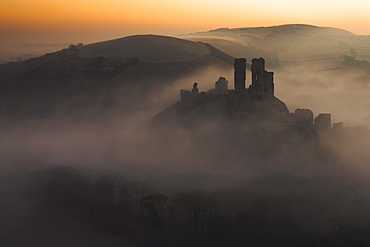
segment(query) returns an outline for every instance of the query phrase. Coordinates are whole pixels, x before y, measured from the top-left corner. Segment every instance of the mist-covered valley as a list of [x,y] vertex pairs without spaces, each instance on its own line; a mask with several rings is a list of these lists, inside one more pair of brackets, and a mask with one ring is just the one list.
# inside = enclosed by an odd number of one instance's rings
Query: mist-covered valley
[[[2,175],[3,211],[2,217],[6,225],[17,212],[7,214],[12,206],[12,198],[24,198],[24,204],[32,202],[32,206],[19,210],[28,211],[38,219],[32,224],[51,230],[56,226],[45,226],[41,223],[62,215],[84,224],[72,224],[74,228],[86,229],[92,225],[99,236],[101,232],[144,246],[246,246],[368,246],[370,225],[369,208],[369,130],[364,126],[369,124],[369,74],[364,61],[352,56],[350,61],[343,55],[313,59],[309,56],[300,61],[279,58],[279,64],[269,64],[269,59],[265,57],[268,71],[274,71],[275,95],[286,104],[291,113],[297,108],[312,109],[315,118],[319,113],[332,113],[332,123],[344,122],[344,129],[322,132],[286,124],[286,131],[278,124],[271,126],[271,120],[258,121],[256,125],[228,114],[227,101],[213,104],[205,112],[191,111],[185,114],[176,105],[180,99],[180,89],[190,90],[196,80],[200,92],[212,89],[221,75],[228,80],[229,89],[233,89],[233,55],[219,46],[211,47],[203,43],[191,43],[167,39],[159,44],[167,46],[169,41],[176,51],[176,42],[181,42],[181,53],[167,53],[166,59],[150,60],[134,56],[117,58],[104,52],[104,44],[100,44],[99,56],[94,57],[94,46],[75,47],[21,63],[1,65],[2,105],[0,167]],[[37,246],[66,246],[62,236],[71,230],[57,226],[53,236]],[[14,242],[10,237],[5,238],[9,246],[27,246],[27,239],[44,238],[43,234],[34,231],[33,238],[24,235],[24,241]],[[251,84],[250,57],[247,62],[247,85]],[[41,208],[49,212],[49,217],[36,212]],[[3,226],[3,231],[9,236],[9,227]],[[68,235],[72,244],[77,236]],[[89,238],[91,230],[86,230],[85,238]],[[25,229],[16,224],[13,229]],[[88,246],[100,246],[98,241]],[[181,61],[176,61],[176,56],[182,56]],[[157,59],[160,53],[150,56]],[[71,223],[58,221],[62,225]],[[355,61],[362,61],[360,67]],[[110,245],[119,246],[120,242]]]

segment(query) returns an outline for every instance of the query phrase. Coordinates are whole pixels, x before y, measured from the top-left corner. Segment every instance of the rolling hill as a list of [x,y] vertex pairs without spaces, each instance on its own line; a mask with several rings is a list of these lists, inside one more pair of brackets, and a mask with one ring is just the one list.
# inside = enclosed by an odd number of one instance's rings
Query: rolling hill
[[200,43],[166,36],[150,35],[135,35],[107,41],[87,45],[79,48],[80,51],[79,56],[84,57],[95,57],[102,56],[107,58],[122,57],[134,57],[144,62],[160,63],[193,60],[204,56],[211,53],[211,52],[207,45]]
[[225,69],[231,68],[234,58],[207,44],[163,36],[149,35],[140,35],[83,46],[71,46],[66,49],[21,62],[16,62],[0,65],[0,94],[3,102],[0,107],[0,115],[5,116],[16,116],[20,117],[27,116],[45,116],[53,112],[63,112],[69,116],[73,111],[80,114],[88,109],[99,109],[104,111],[118,104],[130,106],[134,99],[141,98],[140,102],[144,102],[148,94],[152,90],[160,91],[163,86],[169,85],[179,79],[206,68]]
[[[171,95],[173,103],[179,89],[191,85],[193,79],[208,86],[220,76],[226,76],[228,80],[232,80],[232,65],[234,57],[245,57],[249,61],[256,57],[264,57],[267,68],[275,67],[277,87],[277,95],[293,108],[306,107],[320,112],[323,98],[322,87],[331,88],[326,111],[331,112],[341,120],[356,122],[369,115],[367,108],[367,100],[363,100],[366,91],[362,87],[369,84],[370,37],[357,35],[341,29],[298,24],[267,27],[245,28],[225,28],[173,37],[154,35],[138,35],[81,46],[75,46],[21,62],[15,62],[0,65],[0,95],[2,99],[0,113],[1,117],[45,116],[53,112],[64,115],[83,115],[90,111],[106,112],[107,109],[146,109],[152,99],[148,95],[159,95],[170,88],[176,87]],[[208,69],[213,72],[207,76],[191,76]],[[178,80],[185,77],[189,78],[186,85],[179,85]],[[356,105],[356,109],[346,110],[349,105]],[[348,112],[354,113],[348,118]]]
[[365,59],[370,60],[370,36],[359,36],[345,30],[335,28],[298,24],[285,25],[268,27],[244,28],[222,28],[205,32],[201,32],[179,36],[194,41],[205,42],[233,56],[245,57],[249,60],[254,57],[262,56],[269,61],[269,66],[277,66],[282,63],[287,62],[304,61],[316,59],[321,59],[337,57],[344,55],[356,55],[358,59]]

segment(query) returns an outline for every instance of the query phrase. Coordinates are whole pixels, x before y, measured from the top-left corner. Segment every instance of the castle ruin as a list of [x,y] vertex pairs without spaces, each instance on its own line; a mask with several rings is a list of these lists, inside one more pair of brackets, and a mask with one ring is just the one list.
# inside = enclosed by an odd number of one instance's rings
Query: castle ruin
[[[265,60],[261,57],[252,59],[251,72],[251,84],[247,90],[246,87],[246,74],[247,60],[244,58],[239,58],[235,59],[234,64],[234,90],[228,90],[228,81],[224,77],[220,77],[215,84],[215,89],[214,91],[216,95],[241,94],[246,94],[253,97],[258,100],[263,100],[267,98],[274,98],[274,73],[265,70]],[[195,81],[191,93],[193,96],[199,94],[197,86],[198,85]]]
[[[237,58],[234,62],[234,90],[228,88],[228,82],[225,77],[220,77],[215,83],[215,88],[205,92],[199,92],[198,87],[198,83],[194,82],[192,91],[182,89],[180,92],[182,102],[192,103],[201,103],[218,101],[222,100],[226,100],[233,106],[231,110],[234,115],[242,116],[246,115],[251,116],[261,115],[260,111],[270,111],[272,109],[275,120],[282,121],[297,126],[304,126],[307,128],[313,128],[319,131],[325,131],[331,129],[331,114],[327,113],[322,113],[313,119],[313,114],[311,110],[307,109],[296,109],[294,113],[290,113],[284,102],[274,96],[274,72],[265,71],[265,60],[261,57],[251,59],[251,82],[248,88],[246,88],[247,69],[247,60],[244,58]],[[262,107],[266,107],[262,110],[257,110]]]

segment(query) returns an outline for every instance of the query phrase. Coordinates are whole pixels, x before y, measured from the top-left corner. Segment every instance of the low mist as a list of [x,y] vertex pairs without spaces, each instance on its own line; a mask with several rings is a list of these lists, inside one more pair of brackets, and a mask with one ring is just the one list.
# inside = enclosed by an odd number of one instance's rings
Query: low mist
[[[153,93],[140,97],[136,101],[131,97],[129,103],[125,98],[126,91],[122,92],[122,100],[117,99],[118,105],[108,109],[103,118],[93,115],[88,117],[89,121],[75,121],[60,114],[46,119],[21,122],[14,126],[4,125],[1,131],[1,156],[2,170],[13,170],[39,168],[54,166],[70,166],[93,170],[112,172],[119,170],[124,174],[150,179],[154,176],[153,170],[160,181],[161,174],[171,177],[175,174],[201,174],[216,184],[218,179],[228,178],[235,182],[265,171],[265,166],[271,166],[274,173],[283,170],[280,166],[298,169],[295,164],[284,164],[285,161],[276,160],[278,144],[273,143],[269,146],[274,154],[268,162],[264,161],[265,155],[262,149],[260,154],[248,150],[254,146],[253,139],[249,142],[238,135],[239,122],[214,122],[210,120],[185,129],[167,125],[163,133],[159,133],[149,128],[149,119],[180,99],[179,90],[183,88],[190,90],[193,82],[197,82],[200,91],[207,91],[213,87],[219,76],[225,76],[229,81],[229,88],[233,87],[233,71],[221,71],[210,68],[182,79],[170,85],[154,89]],[[316,70],[320,65],[305,64],[285,67],[275,70],[275,80],[276,96],[286,103],[291,113],[297,108],[310,108],[315,116],[323,112],[332,114],[333,122],[343,121],[347,127],[366,123],[366,117],[370,115],[366,106],[370,103],[366,97],[367,82],[360,79],[367,76],[355,69],[349,68],[334,70]],[[349,149],[345,153],[350,154],[353,146],[353,151],[366,153],[366,145],[357,146],[346,143]],[[247,85],[251,72],[247,71]]]
[[[257,131],[234,120],[207,119],[189,126],[150,126],[150,119],[180,99],[179,89],[190,90],[194,82],[198,83],[199,91],[212,89],[219,76],[224,76],[229,82],[229,89],[233,88],[233,70],[222,71],[209,68],[165,86],[136,99],[130,95],[130,103],[125,96],[126,91],[122,91],[122,100],[105,112],[104,117],[92,114],[87,117],[88,121],[71,119],[60,114],[40,120],[18,121],[17,125],[5,124],[1,130],[0,167],[2,174],[41,171],[57,167],[73,167],[92,177],[103,174],[121,176],[130,181],[145,181],[162,193],[170,195],[185,191],[199,191],[212,195],[219,201],[224,215],[232,215],[258,208],[254,203],[261,202],[298,222],[311,231],[330,231],[339,224],[343,223],[355,225],[370,222],[367,212],[370,208],[369,193],[370,170],[368,166],[370,138],[368,131],[353,126],[369,123],[368,75],[355,68],[328,69],[318,62],[283,66],[275,71],[275,95],[286,103],[291,113],[297,108],[310,108],[316,117],[319,113],[331,113],[333,122],[343,121],[348,128],[342,131],[310,138],[304,142],[290,143],[279,134]],[[23,176],[7,184],[22,184]],[[339,60],[333,60],[333,65],[341,67]],[[250,80],[250,72],[247,71],[247,85]]]
[[297,108],[307,108],[312,110],[315,116],[321,113],[332,113],[332,122],[344,122],[346,126],[365,125],[369,125],[368,117],[370,113],[368,109],[370,102],[367,96],[369,91],[369,74],[362,70],[355,67],[349,67],[341,65],[343,58],[335,58],[322,61],[302,62],[298,62],[293,65],[288,64],[275,71],[276,84],[276,95],[286,103],[291,111]]

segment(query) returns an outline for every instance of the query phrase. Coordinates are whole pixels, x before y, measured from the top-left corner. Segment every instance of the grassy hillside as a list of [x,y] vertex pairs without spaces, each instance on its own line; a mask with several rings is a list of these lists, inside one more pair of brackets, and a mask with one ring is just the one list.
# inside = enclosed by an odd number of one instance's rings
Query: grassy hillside
[[345,55],[357,55],[359,59],[370,59],[370,37],[366,36],[359,36],[347,31],[335,28],[323,27],[319,27],[308,25],[297,24],[295,25],[287,25],[267,27],[245,28],[236,28],[232,29],[224,28],[214,30],[206,32],[194,33],[181,36],[190,40],[206,42],[227,53],[233,56],[240,57],[246,57],[249,61],[251,58],[263,56],[268,62],[268,66],[277,66],[281,62],[304,61],[308,60],[338,57]]
[[151,35],[135,35],[113,40],[96,43],[84,46],[79,48],[81,57],[94,57],[103,56],[107,58],[118,57],[134,57],[146,62],[161,63],[168,62],[193,60],[211,53],[210,49],[205,45],[201,43],[165,36]]
[[119,108],[124,111],[136,109],[137,105],[144,106],[150,99],[150,94],[160,92],[165,87],[171,86],[179,79],[209,68],[217,70],[230,69],[233,61],[232,57],[207,44],[193,42],[169,37],[149,35],[150,36],[133,36],[111,41],[88,45],[84,47],[73,47],[21,62],[16,62],[0,65],[0,94],[2,98],[0,113],[3,117],[9,116],[19,118],[32,116],[37,117],[53,114],[79,115],[84,116],[90,110],[104,112]]

